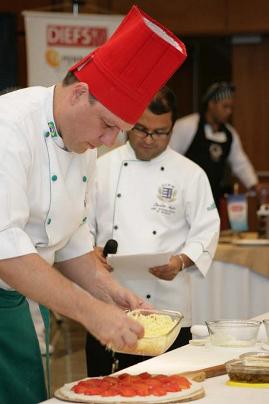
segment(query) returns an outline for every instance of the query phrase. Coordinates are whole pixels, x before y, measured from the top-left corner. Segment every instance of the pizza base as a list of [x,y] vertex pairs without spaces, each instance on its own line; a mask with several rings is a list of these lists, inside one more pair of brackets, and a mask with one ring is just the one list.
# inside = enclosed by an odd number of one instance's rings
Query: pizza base
[[[82,394],[78,394],[72,391],[72,387],[80,381],[78,381],[66,384],[54,392],[55,397],[61,400],[71,402],[80,403],[103,404],[127,404],[131,403],[148,404],[173,403],[192,401],[201,398],[205,396],[205,392],[201,384],[191,381],[191,385],[189,389],[185,389],[178,392],[172,392],[168,393],[164,396],[147,396],[143,397],[139,396],[127,397],[120,396],[106,397],[102,397],[98,395],[93,395],[89,396]],[[85,380],[90,378],[86,378]]]

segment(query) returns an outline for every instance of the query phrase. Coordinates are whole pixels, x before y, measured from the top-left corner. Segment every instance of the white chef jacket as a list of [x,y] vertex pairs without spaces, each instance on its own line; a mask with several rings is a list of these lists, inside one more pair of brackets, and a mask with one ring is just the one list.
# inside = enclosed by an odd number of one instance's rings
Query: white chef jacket
[[[6,94],[0,98],[0,199],[1,203],[0,216],[0,259],[5,259],[33,253],[37,253],[51,265],[55,262],[67,260],[84,254],[91,250],[91,240],[87,223],[88,201],[88,192],[96,161],[96,151],[89,150],[82,154],[75,154],[66,150],[63,143],[56,130],[53,114],[53,98],[54,88],[33,87]],[[10,288],[4,282],[0,280],[0,288]]]
[[[251,163],[243,149],[240,138],[234,127],[227,123],[226,126],[232,135],[232,140],[231,149],[227,160],[233,173],[243,184],[247,189],[258,183],[258,179],[254,169]],[[170,142],[170,147],[179,153],[184,155],[189,148],[197,131],[200,117],[199,113],[193,113],[177,120],[174,126]],[[218,132],[218,136],[213,137],[215,142],[222,142],[222,138]],[[210,135],[210,125],[205,125],[205,130],[209,137]]]
[[[92,199],[89,215],[89,225],[97,246],[103,246],[107,240],[112,238],[118,241],[118,253],[150,253],[171,251],[175,254],[184,253],[195,262],[196,266],[201,272],[205,276],[211,264],[218,241],[219,229],[219,219],[207,177],[202,169],[190,160],[168,148],[160,155],[150,161],[142,161],[137,159],[128,141],[126,144],[100,157],[97,161],[97,172],[95,180],[95,185],[92,189]],[[179,310],[185,315],[183,326],[189,326],[191,322],[191,307],[190,270],[180,271],[173,281],[165,281],[152,276],[152,281],[143,281],[135,282],[128,279],[128,267],[125,277],[118,280],[144,298],[148,298],[153,305],[158,308]]]

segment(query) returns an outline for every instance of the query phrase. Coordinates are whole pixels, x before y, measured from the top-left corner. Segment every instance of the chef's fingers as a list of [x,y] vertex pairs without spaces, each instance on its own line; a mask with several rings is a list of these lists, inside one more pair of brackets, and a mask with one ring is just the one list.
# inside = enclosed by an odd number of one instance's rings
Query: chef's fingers
[[161,266],[157,266],[149,268],[149,270],[158,270],[165,271],[169,269],[169,266],[167,265],[163,265]]
[[124,331],[123,336],[122,335],[125,345],[126,345],[131,348],[136,346],[137,344],[137,340],[143,337],[144,335],[144,329],[142,325],[136,321],[131,319],[130,318],[131,321],[132,322],[128,323],[129,327],[128,329]]
[[126,332],[123,337],[124,345],[128,347],[129,348],[133,348],[137,345],[137,341],[138,339],[136,335],[132,332]]
[[142,338],[144,335],[144,328],[138,321],[134,320],[129,317],[128,318],[128,327],[131,332],[135,334],[137,338]]
[[139,302],[139,304],[138,308],[141,309],[154,309],[154,306],[147,301],[145,301],[141,299]]
[[103,265],[108,272],[113,272],[113,267],[112,267],[108,264],[107,263],[103,264]]
[[126,322],[125,320],[124,326],[119,329],[114,329],[108,338],[106,342],[108,346],[116,350],[124,349],[124,346],[131,348],[135,347],[138,339],[143,337],[144,333],[144,327],[136,321],[128,317]]
[[142,299],[137,295],[128,289],[124,288],[121,288],[116,295],[116,298],[115,303],[119,306],[123,308],[133,310],[139,308],[144,304]]
[[94,253],[97,258],[98,258],[101,263],[102,261],[102,264],[107,265],[107,263],[106,259],[103,255],[103,248],[99,247],[95,247],[94,249]]
[[173,280],[176,275],[177,275],[177,271],[170,269],[166,271],[161,270],[156,268],[148,270],[152,273],[152,274],[160,279],[165,280]]

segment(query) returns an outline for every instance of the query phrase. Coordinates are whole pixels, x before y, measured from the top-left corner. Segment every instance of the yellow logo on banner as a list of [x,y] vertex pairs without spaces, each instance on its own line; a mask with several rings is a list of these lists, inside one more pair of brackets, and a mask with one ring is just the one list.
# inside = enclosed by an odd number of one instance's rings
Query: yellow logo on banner
[[55,68],[60,66],[60,58],[59,54],[55,49],[49,48],[48,48],[45,53],[45,57],[47,64]]

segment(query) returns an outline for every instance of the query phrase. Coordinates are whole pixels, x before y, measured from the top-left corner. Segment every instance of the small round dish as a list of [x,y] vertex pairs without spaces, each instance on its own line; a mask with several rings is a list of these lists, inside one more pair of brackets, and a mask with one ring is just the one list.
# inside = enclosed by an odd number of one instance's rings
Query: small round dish
[[269,383],[269,359],[259,358],[255,357],[255,355],[251,355],[239,359],[228,361],[226,364],[226,369],[229,377],[231,381],[236,382],[242,382],[251,384],[264,383]]
[[269,353],[260,351],[255,351],[251,352],[248,352],[240,355],[239,358],[242,359],[246,359],[250,358],[252,360],[265,360],[269,361]]

